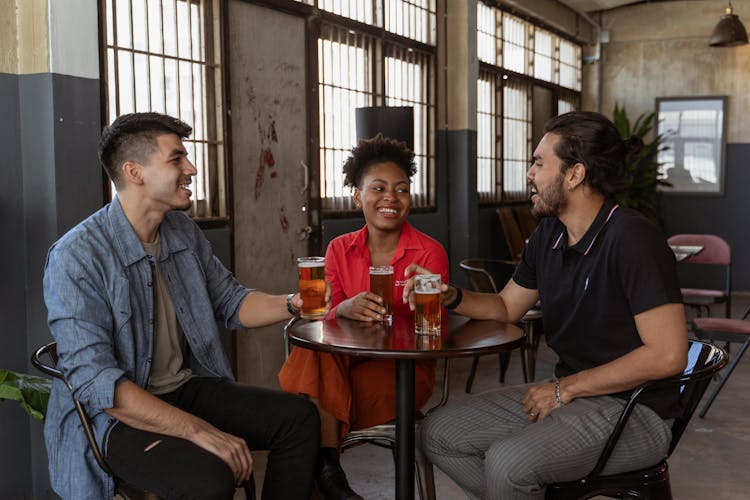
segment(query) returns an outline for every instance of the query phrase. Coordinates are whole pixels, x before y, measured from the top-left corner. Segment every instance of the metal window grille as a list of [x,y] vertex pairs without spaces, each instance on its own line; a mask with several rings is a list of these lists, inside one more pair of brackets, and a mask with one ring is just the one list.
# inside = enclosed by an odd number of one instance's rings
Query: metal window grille
[[502,88],[497,75],[491,72],[480,71],[477,90],[477,105],[478,109],[477,122],[477,189],[479,201],[484,202],[500,201],[502,193],[502,165],[500,161],[502,145],[501,141],[502,118],[499,112],[502,107],[497,104],[502,101],[502,94],[498,95],[498,89]]
[[102,0],[101,6],[105,13],[105,25],[106,55],[103,76],[106,80],[106,97],[105,102],[108,124],[123,113],[154,111],[178,117],[193,126],[193,135],[184,142],[198,173],[195,177],[192,189],[194,193],[191,216],[201,219],[226,218],[226,188],[224,175],[223,102],[221,81],[219,0]]
[[506,80],[503,90],[503,153],[503,174],[504,198],[508,201],[524,200],[527,196],[527,188],[526,171],[530,161],[530,153],[532,146],[532,117],[531,86],[529,82]]
[[561,96],[558,100],[558,115],[563,114],[567,112],[573,111],[578,109],[578,99],[574,97],[565,96]]
[[[317,7],[321,9],[341,16],[372,25],[383,26],[379,14],[378,0],[317,0]],[[306,3],[314,6],[314,0],[307,0]]]
[[477,55],[481,62],[477,88],[477,189],[480,203],[495,203],[527,200],[526,171],[531,159],[533,122],[532,86],[544,81],[557,87],[554,92],[558,99],[558,112],[576,109],[578,105],[581,76],[581,47],[548,30],[508,13],[501,9],[479,1],[477,5]]
[[[406,39],[397,43],[384,40],[384,33],[361,32],[355,24],[322,22],[317,41],[319,101],[319,163],[321,207],[327,214],[352,212],[356,210],[349,189],[343,186],[342,166],[356,142],[355,108],[375,105],[408,106],[414,107],[415,127],[414,149],[417,172],[412,181],[412,207],[433,207],[435,197],[435,87],[434,50],[419,42],[418,37],[433,36],[435,23],[434,0],[419,0],[401,1],[387,0],[386,8],[390,19],[404,15],[406,20],[395,26]],[[325,0],[318,0],[319,8]]]
[[534,40],[534,76],[539,79],[550,82],[553,82],[553,37],[551,33],[536,28]]
[[503,48],[501,66],[509,70],[522,74],[529,74],[531,56],[532,52],[529,47],[529,24],[514,16],[504,13],[502,15],[502,38]]
[[559,82],[560,86],[579,91],[581,90],[582,67],[582,50],[580,46],[566,40],[560,39],[559,44]]
[[499,11],[481,2],[477,2],[477,38],[478,56],[479,60],[493,65],[497,65],[499,42],[498,34],[500,30],[497,24],[501,18]]
[[431,55],[395,45],[385,45],[385,104],[389,106],[411,106],[414,110],[414,149],[417,172],[414,177],[411,188],[412,206],[432,206],[435,189],[435,147],[433,129],[435,110],[434,101],[431,97],[434,75]]
[[318,42],[318,54],[320,134],[320,183],[322,206],[324,210],[333,211],[353,210],[355,208],[348,189],[343,184],[342,166],[356,142],[355,108],[374,105],[372,55],[374,51],[375,39],[363,34],[359,34],[347,29],[323,24]]
[[384,28],[389,31],[413,40],[432,45],[436,44],[436,0],[385,0],[385,23]]

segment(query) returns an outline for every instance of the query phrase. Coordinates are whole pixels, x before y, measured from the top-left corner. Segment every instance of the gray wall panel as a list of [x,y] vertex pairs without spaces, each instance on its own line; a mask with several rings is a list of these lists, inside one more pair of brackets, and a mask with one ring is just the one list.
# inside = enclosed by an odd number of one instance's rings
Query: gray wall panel
[[[4,243],[0,250],[0,274],[3,278],[0,283],[0,320],[3,326],[3,347],[0,351],[0,368],[21,372],[27,371],[27,366],[24,262],[25,258],[22,154],[20,146],[21,138],[19,123],[19,92],[17,75],[0,74],[0,116],[5,117],[0,123],[0,151],[4,152],[0,170],[0,235]],[[0,404],[0,456],[0,498],[25,498],[31,495],[31,483],[29,437],[30,426],[41,427],[39,423],[33,422],[21,408],[14,403]]]
[[[97,209],[102,205],[101,175],[96,158],[96,148],[99,132],[99,83],[95,80],[52,74],[34,74],[18,76],[18,118],[13,126],[20,131],[19,141],[21,154],[20,170],[23,174],[21,188],[23,209],[21,221],[23,225],[25,260],[20,281],[14,285],[25,291],[25,310],[26,324],[23,333],[24,351],[22,355],[27,371],[32,371],[27,360],[31,351],[51,339],[46,324],[46,309],[43,302],[42,277],[46,253],[51,243],[76,223]],[[23,447],[31,453],[31,467],[13,466],[11,475],[31,472],[30,486],[33,499],[55,498],[50,487],[41,425],[32,425],[24,433],[27,444]]]

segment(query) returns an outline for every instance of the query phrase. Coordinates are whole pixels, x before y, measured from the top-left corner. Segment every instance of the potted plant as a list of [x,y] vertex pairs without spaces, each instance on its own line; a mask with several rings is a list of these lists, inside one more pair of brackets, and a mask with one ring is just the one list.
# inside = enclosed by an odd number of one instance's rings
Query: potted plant
[[671,183],[667,182],[659,170],[661,164],[657,159],[659,152],[669,148],[662,143],[663,135],[657,134],[649,143],[645,140],[654,127],[655,112],[641,114],[632,125],[624,108],[616,103],[613,114],[613,121],[622,138],[625,139],[633,135],[640,137],[644,144],[643,148],[635,153],[629,153],[626,158],[626,163],[632,175],[632,183],[629,189],[618,198],[618,202],[622,205],[639,211],[662,228],[662,223],[658,213],[659,195],[658,186],[671,186]]
[[0,402],[7,400],[17,401],[27,412],[32,417],[38,420],[44,420],[51,389],[51,380],[41,377],[18,373],[7,370],[0,370]]

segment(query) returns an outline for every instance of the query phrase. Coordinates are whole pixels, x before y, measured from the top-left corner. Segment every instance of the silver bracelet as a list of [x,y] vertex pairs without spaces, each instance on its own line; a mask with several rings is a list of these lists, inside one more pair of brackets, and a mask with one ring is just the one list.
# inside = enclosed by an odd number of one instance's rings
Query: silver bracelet
[[294,295],[294,293],[291,293],[287,295],[286,300],[286,306],[288,311],[292,316],[297,317],[299,316],[300,312],[297,308],[293,306],[292,302],[291,302]]
[[560,391],[560,380],[556,378],[554,380],[554,392],[555,402],[561,406],[565,404],[562,400],[561,398]]

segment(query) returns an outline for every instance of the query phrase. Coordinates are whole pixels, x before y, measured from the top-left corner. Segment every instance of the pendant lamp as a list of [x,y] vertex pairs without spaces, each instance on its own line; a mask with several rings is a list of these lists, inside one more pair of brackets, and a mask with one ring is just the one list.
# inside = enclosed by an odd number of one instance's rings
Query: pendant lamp
[[737,15],[733,14],[733,9],[730,1],[728,6],[725,11],[726,12],[720,19],[713,31],[709,42],[709,46],[716,47],[731,47],[748,44],[748,38],[747,31]]

